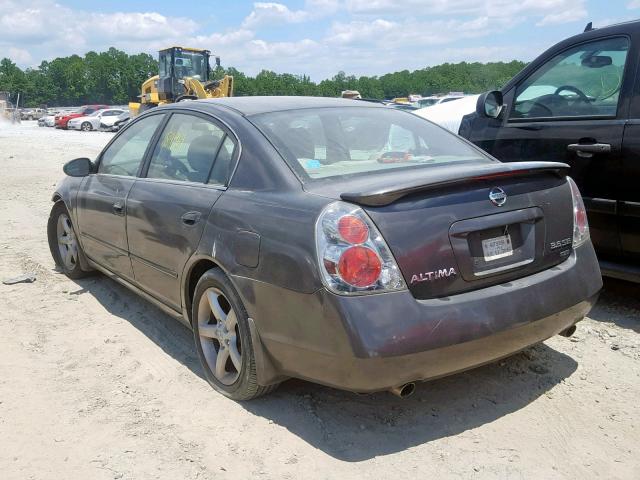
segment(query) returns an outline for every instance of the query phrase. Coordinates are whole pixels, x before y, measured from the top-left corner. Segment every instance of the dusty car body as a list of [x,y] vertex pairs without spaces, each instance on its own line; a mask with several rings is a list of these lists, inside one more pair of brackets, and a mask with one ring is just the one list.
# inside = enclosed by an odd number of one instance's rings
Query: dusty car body
[[[402,395],[411,392],[412,382],[443,376],[501,358],[562,332],[568,332],[591,309],[602,284],[579,193],[561,163],[500,163],[467,142],[414,115],[383,106],[349,100],[294,97],[237,98],[184,102],[148,111],[121,130],[94,162],[80,158],[64,166],[68,175],[55,190],[48,232],[52,254],[58,264],[72,279],[97,268],[190,326],[207,379],[218,392],[240,400],[262,395],[290,376],[358,392],[391,389]],[[134,152],[132,161],[124,161],[123,151]]]

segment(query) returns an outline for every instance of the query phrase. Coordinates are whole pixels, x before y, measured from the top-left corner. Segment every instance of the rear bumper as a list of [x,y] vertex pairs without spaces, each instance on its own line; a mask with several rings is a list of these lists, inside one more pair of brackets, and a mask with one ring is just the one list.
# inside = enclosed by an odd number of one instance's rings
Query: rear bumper
[[467,342],[405,355],[391,357],[349,358],[329,356],[290,345],[276,345],[270,342],[270,349],[275,350],[282,365],[297,365],[304,366],[291,369],[289,375],[334,387],[359,392],[370,392],[389,389],[410,382],[434,379],[467,370],[506,357],[558,334],[583,318],[591,309],[597,298],[597,295],[569,308],[548,317],[517,327],[499,332]]
[[338,388],[361,392],[383,390],[409,382],[435,378],[472,368],[507,356],[559,333],[582,319],[592,307],[602,286],[598,264],[591,243],[577,248],[565,262],[548,270],[500,285],[439,299],[417,300],[407,291],[386,294],[351,297],[336,296],[323,289],[311,295],[301,294],[239,278],[233,278],[254,321],[270,365],[261,375],[260,383],[269,383],[284,376],[298,377]]

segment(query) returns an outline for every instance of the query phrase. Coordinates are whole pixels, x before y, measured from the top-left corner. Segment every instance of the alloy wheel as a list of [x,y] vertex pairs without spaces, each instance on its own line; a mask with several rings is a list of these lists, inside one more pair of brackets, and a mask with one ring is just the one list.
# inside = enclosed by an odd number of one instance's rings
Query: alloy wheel
[[77,240],[69,217],[65,214],[61,214],[58,216],[57,227],[57,240],[60,258],[63,263],[65,268],[70,271],[74,269],[78,262],[78,249]]
[[199,338],[204,356],[208,366],[217,380],[225,385],[232,385],[238,378],[242,369],[242,347],[236,313],[227,298],[219,289],[211,287],[206,290],[200,299],[197,317]]

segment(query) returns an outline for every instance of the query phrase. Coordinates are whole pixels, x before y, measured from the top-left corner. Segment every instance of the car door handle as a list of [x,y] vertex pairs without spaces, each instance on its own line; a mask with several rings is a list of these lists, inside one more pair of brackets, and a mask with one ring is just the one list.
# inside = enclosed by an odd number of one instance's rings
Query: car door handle
[[112,205],[112,207],[113,213],[117,215],[123,215],[124,213],[124,206],[121,202],[117,202]]
[[569,151],[576,152],[578,156],[585,158],[590,158],[596,153],[611,153],[611,144],[598,143],[588,144],[577,143],[567,145],[567,148]]
[[182,215],[181,217],[182,223],[183,223],[188,226],[192,226],[196,224],[200,219],[201,217],[201,213],[199,212],[191,211],[193,212],[188,212]]

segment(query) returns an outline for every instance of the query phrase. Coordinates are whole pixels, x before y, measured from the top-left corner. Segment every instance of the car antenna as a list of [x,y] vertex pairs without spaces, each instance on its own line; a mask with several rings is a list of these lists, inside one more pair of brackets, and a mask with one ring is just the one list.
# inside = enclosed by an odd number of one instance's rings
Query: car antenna
[[584,32],[587,32],[593,30],[592,22],[589,22],[586,26],[584,30]]

